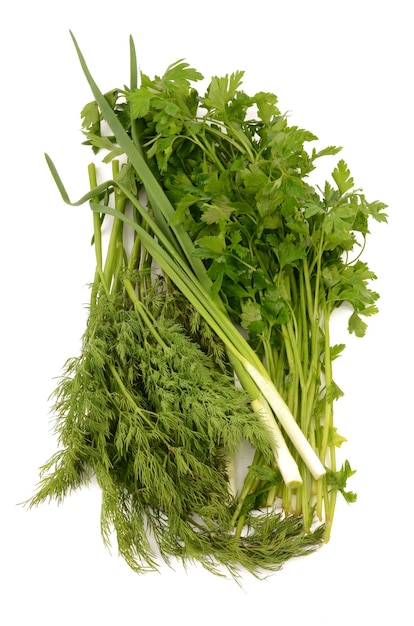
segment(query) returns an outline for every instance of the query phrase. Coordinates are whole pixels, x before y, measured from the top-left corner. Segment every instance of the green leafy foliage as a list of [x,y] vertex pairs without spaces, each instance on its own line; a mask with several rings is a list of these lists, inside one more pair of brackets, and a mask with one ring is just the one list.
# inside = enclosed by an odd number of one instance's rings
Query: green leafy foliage
[[241,84],[244,72],[238,71],[229,76],[227,75],[223,77],[213,77],[208,87],[204,101],[205,107],[209,110],[214,110],[220,116],[226,116],[228,110],[235,105],[235,100],[236,94],[240,96],[237,92]]
[[[332,364],[344,351],[345,343],[330,344],[330,319],[340,307],[349,310],[348,331],[361,338],[367,332],[367,318],[377,312],[378,294],[369,287],[376,276],[361,258],[371,221],[386,222],[385,203],[370,201],[356,188],[347,163],[339,159],[328,181],[314,186],[308,181],[320,158],[338,155],[340,147],[308,148],[318,137],[290,123],[278,110],[276,94],[260,91],[251,96],[242,90],[243,71],[212,78],[202,96],[194,85],[204,77],[182,59],[168,66],[162,76],[136,75],[136,59],[131,51],[131,86],[100,93],[77,47],[81,65],[97,100],[86,104],[81,113],[84,143],[113,167],[111,180],[92,188],[77,204],[89,201],[94,212],[94,242],[97,262],[89,316],[80,356],[68,361],[54,397],[59,449],[43,467],[37,493],[29,503],[33,506],[51,498],[61,500],[95,476],[102,491],[102,536],[108,545],[114,528],[120,553],[135,571],[158,569],[151,534],[163,559],[197,560],[217,575],[223,566],[237,577],[242,567],[253,573],[277,569],[290,558],[311,552],[330,536],[337,492],[352,503],[357,495],[347,490],[347,481],[354,473],[348,461],[337,469],[336,450],[346,441],[334,425],[334,404],[344,394],[333,378]],[[306,488],[286,488],[269,433],[250,406],[251,397],[234,383],[235,354],[246,345],[273,384],[327,472],[317,485],[297,450],[291,451]],[[256,450],[240,493],[235,496],[229,490],[227,460],[246,438]],[[114,216],[106,260],[102,259],[101,225],[107,212]],[[220,323],[229,324],[238,347],[232,352],[222,339]],[[65,202],[70,200],[51,161],[47,161]],[[163,262],[154,276],[155,251]],[[125,248],[129,235],[133,249]],[[132,219],[124,216],[128,205]]]
[[340,160],[335,168],[332,173],[332,176],[337,185],[339,191],[341,195],[345,194],[348,191],[353,188],[354,184],[353,178],[351,177],[350,172],[344,160]]
[[[167,159],[160,160],[164,147],[153,128],[156,112],[147,111],[147,122],[140,140],[151,145],[149,156],[157,162],[162,183],[177,208],[176,217],[198,245],[197,254],[203,259],[213,283],[212,293],[223,299],[234,322],[247,332],[251,344],[261,357],[265,359],[288,403],[305,424],[320,412],[324,420],[332,420],[332,405],[343,393],[333,380],[324,388],[322,377],[344,348],[343,343],[325,352],[326,334],[320,322],[343,305],[351,308],[348,331],[362,338],[368,327],[364,319],[375,313],[378,294],[370,289],[369,283],[377,277],[359,257],[369,230],[369,219],[386,222],[385,203],[368,202],[362,192],[354,189],[354,180],[345,161],[340,159],[332,172],[332,182],[326,181],[322,191],[308,183],[307,177],[315,169],[317,159],[336,155],[341,149],[335,146],[308,151],[305,145],[317,139],[313,133],[288,124],[287,118],[279,113],[276,95],[260,92],[249,98],[241,89],[243,72],[236,72],[223,78],[213,77],[204,96],[198,96],[197,113],[186,119],[176,135]],[[325,425],[326,435],[314,435],[323,440],[321,455],[344,442],[333,427]],[[343,491],[332,479],[328,489]],[[182,93],[190,93],[191,87],[183,82]],[[255,107],[259,118],[250,117]],[[179,105],[175,95],[171,101]],[[353,252],[356,261],[349,261]],[[324,390],[317,395],[318,386]]]
[[[34,506],[47,499],[61,500],[94,476],[102,490],[102,535],[108,546],[114,529],[120,553],[134,571],[141,572],[157,569],[156,558],[147,530],[148,524],[155,538],[159,552],[168,561],[174,556],[183,559],[197,558],[211,571],[222,564],[236,575],[241,563],[254,573],[267,562],[258,558],[263,540],[281,541],[282,536],[277,525],[272,528],[273,537],[255,536],[237,542],[228,535],[233,503],[227,481],[226,457],[246,439],[264,452],[269,461],[272,457],[266,431],[256,420],[250,408],[247,395],[235,385],[229,374],[223,372],[176,321],[161,315],[152,327],[145,323],[124,294],[114,294],[110,299],[102,292],[95,308],[90,311],[88,327],[83,338],[81,355],[68,361],[55,394],[56,431],[61,448],[43,467],[38,491],[29,504]],[[293,520],[283,522],[287,529],[297,527],[298,533],[292,532],[292,552],[311,549],[319,540],[320,534],[313,539],[301,535],[299,525]],[[275,569],[288,557],[279,552],[267,564]],[[223,542],[234,543],[231,549],[220,547]],[[162,304],[158,295],[156,302],[159,311]]]
[[355,493],[350,491],[346,491],[347,482],[349,478],[355,474],[356,470],[352,470],[350,465],[348,461],[345,461],[340,470],[335,472],[328,470],[327,479],[328,484],[333,485],[343,496],[347,502],[351,503],[356,501],[357,497]]

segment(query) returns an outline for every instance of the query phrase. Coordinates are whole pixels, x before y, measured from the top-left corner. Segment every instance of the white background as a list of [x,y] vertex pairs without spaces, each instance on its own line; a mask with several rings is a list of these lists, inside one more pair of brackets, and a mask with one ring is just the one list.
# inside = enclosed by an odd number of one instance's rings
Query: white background
[[[413,278],[413,52],[410,1],[263,1],[246,2],[134,1],[33,2],[15,0],[4,5],[1,18],[1,223],[1,471],[1,586],[0,623],[9,625],[130,624],[263,624],[412,624],[413,506],[412,444],[413,434],[412,298]],[[77,353],[85,322],[86,284],[92,279],[91,218],[87,207],[71,208],[62,203],[44,162],[44,151],[52,155],[74,200],[88,187],[86,166],[92,155],[81,143],[79,111],[91,97],[70,39],[69,28],[74,32],[94,77],[103,91],[128,83],[128,36],[134,35],[141,69],[151,75],[163,72],[169,64],[183,57],[207,77],[245,69],[244,88],[249,94],[259,90],[276,92],[282,111],[291,111],[292,122],[317,134],[322,145],[341,145],[357,186],[362,186],[369,200],[379,199],[389,204],[389,224],[373,227],[364,258],[378,275],[374,288],[381,293],[380,314],[370,319],[366,338],[352,341],[345,330],[335,327],[338,338],[349,345],[335,368],[335,380],[346,393],[335,409],[340,432],[349,439],[342,452],[358,471],[349,486],[358,492],[358,502],[350,507],[339,500],[331,542],[316,554],[291,563],[264,582],[245,576],[242,588],[196,567],[170,569],[162,566],[159,574],[136,576],[115,553],[110,556],[101,543],[99,524],[100,494],[92,488],[71,496],[60,508],[52,505],[29,511],[16,504],[30,497],[38,478],[38,467],[56,450],[50,428],[48,399],[65,359]]]

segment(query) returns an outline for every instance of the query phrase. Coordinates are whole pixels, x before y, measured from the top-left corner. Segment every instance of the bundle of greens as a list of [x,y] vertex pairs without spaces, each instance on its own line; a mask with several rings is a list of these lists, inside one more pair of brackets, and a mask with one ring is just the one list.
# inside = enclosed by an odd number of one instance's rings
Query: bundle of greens
[[[81,355],[68,361],[55,395],[56,428],[61,448],[42,468],[40,483],[31,506],[52,498],[60,500],[94,476],[102,490],[102,535],[108,544],[114,528],[120,552],[135,571],[158,568],[153,541],[164,560],[198,561],[217,574],[224,565],[236,578],[243,567],[253,573],[277,569],[289,558],[307,554],[329,539],[338,491],[351,503],[356,497],[345,484],[354,472],[347,460],[338,469],[335,450],[344,440],[333,423],[333,404],[342,392],[333,380],[332,363],[345,345],[330,345],[330,315],[345,302],[351,310],[347,330],[363,337],[367,323],[361,318],[375,313],[378,296],[367,284],[376,276],[361,259],[370,219],[386,221],[383,202],[370,202],[356,188],[345,161],[340,160],[322,189],[308,183],[317,159],[340,151],[336,146],[308,153],[304,145],[317,137],[290,124],[278,109],[276,95],[260,92],[251,97],[241,90],[242,72],[211,80],[203,97],[193,85],[204,77],[182,60],[169,66],[161,78],[138,74],[134,44],[130,39],[130,86],[103,94],[94,81],[73,35],[79,61],[95,98],[81,112],[85,142],[96,154],[105,150],[103,163],[112,163],[111,177],[98,185],[94,163],[89,166],[90,191],[72,204],[51,158],[45,157],[64,201],[77,206],[88,202],[92,210],[96,268]],[[240,490],[231,476],[241,444],[247,440],[255,451]],[[112,219],[110,236],[105,249],[101,226]]]

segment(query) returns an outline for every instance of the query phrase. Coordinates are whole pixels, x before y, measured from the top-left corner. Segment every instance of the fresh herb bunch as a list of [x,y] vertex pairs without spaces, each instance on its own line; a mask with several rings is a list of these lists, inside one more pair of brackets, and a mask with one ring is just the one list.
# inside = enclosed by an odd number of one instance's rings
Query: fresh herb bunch
[[[338,489],[349,503],[357,496],[346,489],[346,479],[354,473],[348,461],[337,469],[335,450],[344,440],[333,424],[333,403],[343,394],[332,376],[332,362],[344,349],[344,344],[330,346],[330,316],[344,302],[351,308],[347,330],[359,337],[364,336],[367,325],[363,318],[377,312],[376,302],[379,296],[367,286],[376,276],[360,258],[368,235],[369,218],[386,222],[385,205],[379,201],[368,202],[361,190],[357,190],[346,163],[340,159],[332,173],[332,183],[326,181],[323,190],[307,182],[320,157],[337,154],[341,149],[333,146],[308,152],[304,145],[317,139],[312,133],[288,124],[287,116],[280,114],[275,94],[260,92],[251,97],[241,90],[243,71],[221,78],[213,77],[203,97],[191,85],[202,76],[181,60],[169,67],[161,78],[141,75],[140,87],[125,96],[129,107],[129,125],[137,122],[148,162],[176,209],[173,222],[182,225],[195,243],[197,256],[203,260],[212,283],[211,293],[220,295],[233,322],[247,332],[249,343],[264,362],[271,377],[309,440],[329,469],[325,480],[314,482],[299,457],[303,485],[292,498],[292,490],[270,488],[268,504],[280,495],[285,510],[305,514],[305,524],[309,529],[313,521],[315,494],[318,519],[325,519],[329,537]],[[96,148],[88,121],[84,118],[85,135]],[[123,108],[118,109],[115,101],[114,111],[122,116]]]
[[[317,137],[290,124],[279,111],[276,95],[262,92],[250,97],[241,90],[243,72],[212,79],[202,97],[193,85],[204,77],[182,60],[168,67],[163,77],[138,76],[134,44],[130,39],[130,86],[103,94],[95,83],[74,37],[78,58],[95,98],[81,110],[85,143],[112,165],[112,178],[98,185],[94,164],[89,167],[90,190],[78,202],[72,203],[49,156],[48,165],[65,202],[77,205],[89,202],[93,213],[96,271],[91,290],[90,314],[80,357],[69,361],[55,395],[56,427],[62,449],[43,467],[40,485],[31,506],[53,497],[60,500],[94,475],[103,491],[102,530],[106,543],[115,527],[120,552],[135,571],[157,568],[148,532],[153,534],[163,559],[198,560],[216,574],[222,564],[236,577],[242,566],[253,572],[278,569],[287,559],[307,553],[329,539],[338,490],[349,501],[356,499],[345,483],[353,473],[348,460],[338,469],[335,450],[345,440],[335,429],[332,406],[342,392],[333,380],[332,363],[345,346],[330,346],[330,316],[343,302],[351,306],[348,330],[362,337],[367,327],[361,316],[375,314],[378,295],[368,287],[375,276],[361,259],[370,218],[386,222],[384,203],[370,202],[356,189],[347,166],[341,159],[323,188],[311,186],[309,178],[318,158],[339,153],[337,147],[308,152],[304,145]],[[230,487],[232,458],[246,438],[256,451],[239,494]],[[105,258],[101,233],[102,222],[114,217]]]

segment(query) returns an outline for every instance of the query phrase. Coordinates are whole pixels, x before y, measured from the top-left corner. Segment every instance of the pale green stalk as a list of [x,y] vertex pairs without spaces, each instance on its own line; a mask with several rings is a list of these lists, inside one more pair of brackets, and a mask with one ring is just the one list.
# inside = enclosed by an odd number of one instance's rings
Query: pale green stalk
[[261,422],[267,426],[272,437],[274,449],[274,455],[286,486],[290,488],[296,488],[302,484],[302,478],[297,465],[287,446],[282,434],[280,430],[275,422],[274,417],[266,400],[263,397],[258,400],[252,400],[252,408],[259,417]]

